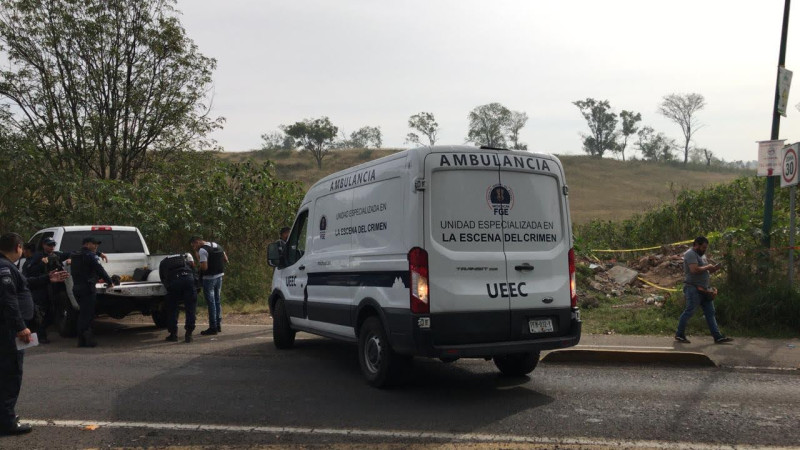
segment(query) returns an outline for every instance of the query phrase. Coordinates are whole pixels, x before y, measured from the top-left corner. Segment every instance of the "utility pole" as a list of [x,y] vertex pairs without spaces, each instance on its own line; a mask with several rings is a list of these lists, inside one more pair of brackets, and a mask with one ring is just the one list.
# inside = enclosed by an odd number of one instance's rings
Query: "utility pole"
[[[780,115],[777,108],[780,100],[779,84],[780,72],[780,68],[785,67],[785,58],[790,6],[790,0],[785,0],[781,39],[780,47],[778,68],[776,77],[775,94],[771,135],[771,140],[775,140],[779,139]],[[773,212],[775,176],[767,176],[766,183],[764,214],[764,219],[762,229],[762,243],[766,250],[771,246],[771,236],[770,238]]]

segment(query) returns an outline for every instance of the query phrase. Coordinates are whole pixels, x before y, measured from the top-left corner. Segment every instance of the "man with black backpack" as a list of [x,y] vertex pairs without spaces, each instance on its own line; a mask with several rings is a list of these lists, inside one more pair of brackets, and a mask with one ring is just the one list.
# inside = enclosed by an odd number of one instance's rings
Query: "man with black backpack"
[[190,240],[190,244],[197,253],[200,273],[204,294],[208,308],[209,322],[209,329],[200,332],[201,335],[214,335],[221,332],[221,293],[222,281],[224,274],[224,264],[228,262],[228,258],[223,248],[217,243],[204,241],[200,236],[193,236]]
[[177,342],[177,323],[179,311],[179,303],[183,302],[186,314],[185,331],[185,343],[192,343],[192,334],[195,328],[196,314],[197,293],[195,288],[193,272],[187,261],[187,255],[181,254],[169,255],[159,264],[159,273],[161,281],[167,290],[167,329],[169,333],[165,341]]

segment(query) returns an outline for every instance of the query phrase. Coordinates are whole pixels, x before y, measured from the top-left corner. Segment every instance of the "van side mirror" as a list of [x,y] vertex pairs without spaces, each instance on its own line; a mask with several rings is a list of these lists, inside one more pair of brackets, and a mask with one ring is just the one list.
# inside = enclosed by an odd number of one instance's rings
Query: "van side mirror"
[[267,256],[268,264],[272,267],[276,267],[281,268],[285,266],[282,264],[283,254],[282,247],[283,247],[282,243],[278,242],[273,242],[268,245],[267,250]]

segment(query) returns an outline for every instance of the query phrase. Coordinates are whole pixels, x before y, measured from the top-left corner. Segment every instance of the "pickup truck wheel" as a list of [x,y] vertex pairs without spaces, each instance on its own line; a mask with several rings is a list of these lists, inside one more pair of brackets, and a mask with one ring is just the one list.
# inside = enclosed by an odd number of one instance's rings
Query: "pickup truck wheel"
[[157,328],[167,328],[167,311],[166,304],[162,302],[154,306],[150,312],[150,316],[153,317],[153,322]]
[[55,307],[56,312],[55,319],[57,328],[60,336],[66,338],[72,338],[77,336],[77,326],[78,312],[72,306],[66,292],[61,292],[56,296]]
[[493,359],[496,366],[503,375],[519,377],[527,375],[535,369],[538,364],[540,352],[526,352],[495,356]]
[[281,349],[288,349],[292,347],[295,341],[296,331],[292,329],[291,330],[290,321],[285,307],[284,300],[279,298],[275,303],[275,308],[273,320],[273,342],[276,348]]
[[392,386],[398,382],[411,361],[410,357],[395,353],[389,344],[386,333],[379,318],[374,316],[366,319],[360,330],[358,344],[359,361],[361,370],[367,381],[371,386],[380,388]]

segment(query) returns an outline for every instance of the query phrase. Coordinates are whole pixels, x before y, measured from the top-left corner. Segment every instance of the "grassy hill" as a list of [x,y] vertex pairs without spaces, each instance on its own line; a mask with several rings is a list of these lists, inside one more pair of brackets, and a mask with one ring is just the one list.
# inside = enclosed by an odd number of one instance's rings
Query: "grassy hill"
[[[585,156],[559,156],[565,167],[567,182],[570,188],[570,204],[573,222],[582,223],[592,219],[617,220],[628,218],[635,214],[672,200],[683,189],[693,190],[708,186],[727,182],[741,176],[750,175],[753,171],[741,171],[711,167],[656,163],[641,161],[623,161],[608,159],[598,159]],[[272,160],[275,164],[277,176],[283,179],[300,181],[307,187],[326,175],[366,161],[379,158],[395,152],[397,150],[342,150],[333,152],[324,158],[322,170],[317,169],[316,163],[310,155],[294,151],[264,151],[220,153],[221,157],[230,161],[239,162],[249,159],[256,161]]]

